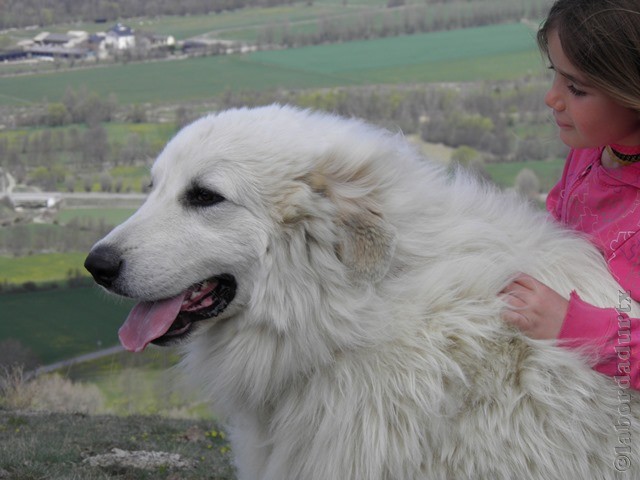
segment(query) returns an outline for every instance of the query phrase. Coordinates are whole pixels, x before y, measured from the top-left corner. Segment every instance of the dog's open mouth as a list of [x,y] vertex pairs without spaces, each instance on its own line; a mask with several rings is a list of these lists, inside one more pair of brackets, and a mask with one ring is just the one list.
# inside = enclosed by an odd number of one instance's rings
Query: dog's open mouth
[[141,302],[134,306],[127,319],[118,332],[122,345],[129,351],[140,352],[150,343],[165,345],[172,343],[186,336],[192,328],[195,322],[216,317],[222,313],[232,301],[235,296],[237,286],[233,276],[224,274],[199,283],[191,287],[181,294],[171,298],[149,302]]

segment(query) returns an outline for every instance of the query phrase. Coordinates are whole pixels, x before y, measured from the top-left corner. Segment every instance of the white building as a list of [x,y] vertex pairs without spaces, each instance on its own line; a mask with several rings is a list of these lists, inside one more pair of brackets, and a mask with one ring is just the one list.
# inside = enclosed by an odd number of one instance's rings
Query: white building
[[110,30],[106,32],[105,39],[105,45],[109,48],[115,50],[124,50],[132,48],[135,46],[135,36],[132,29],[120,23],[116,23]]

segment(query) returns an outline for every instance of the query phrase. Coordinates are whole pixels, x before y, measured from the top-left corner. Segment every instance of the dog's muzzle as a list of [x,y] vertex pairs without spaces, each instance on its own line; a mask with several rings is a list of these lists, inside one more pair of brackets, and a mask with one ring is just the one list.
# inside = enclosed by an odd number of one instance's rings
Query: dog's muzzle
[[[235,297],[237,286],[234,276],[227,273],[220,273],[201,280],[164,298],[141,299],[133,308],[119,332],[120,341],[126,349],[137,352],[141,351],[151,342],[160,345],[174,344],[187,338],[196,323],[215,318],[222,314]],[[118,250],[107,245],[99,245],[92,250],[87,257],[84,265],[98,284],[115,293],[126,296],[131,296],[131,292],[122,286],[124,259]]]
[[123,262],[121,255],[116,249],[108,246],[97,246],[90,252],[85,261],[84,266],[91,274],[96,282],[108,289],[110,289],[119,276]]

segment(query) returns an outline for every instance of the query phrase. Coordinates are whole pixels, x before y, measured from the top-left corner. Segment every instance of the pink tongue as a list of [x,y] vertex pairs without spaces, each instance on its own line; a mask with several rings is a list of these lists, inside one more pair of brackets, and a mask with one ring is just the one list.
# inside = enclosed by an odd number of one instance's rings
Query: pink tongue
[[141,302],[134,306],[118,333],[122,345],[128,350],[134,352],[140,352],[152,341],[160,337],[166,333],[177,317],[187,292],[169,299],[152,302]]

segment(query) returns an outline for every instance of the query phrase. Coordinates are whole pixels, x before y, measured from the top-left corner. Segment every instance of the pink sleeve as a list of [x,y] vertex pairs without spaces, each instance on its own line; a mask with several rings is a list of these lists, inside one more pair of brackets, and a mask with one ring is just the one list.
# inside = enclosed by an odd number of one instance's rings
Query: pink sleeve
[[548,192],[546,199],[546,209],[555,219],[559,221],[561,217],[560,209],[562,204],[560,200],[563,188],[564,182],[563,183],[564,177]]
[[601,308],[595,307],[583,301],[574,290],[571,294],[568,310],[558,338],[563,346],[570,348],[587,348],[596,355],[597,361],[594,370],[614,378],[621,388],[632,388],[640,391],[640,318],[631,318],[614,308]]

